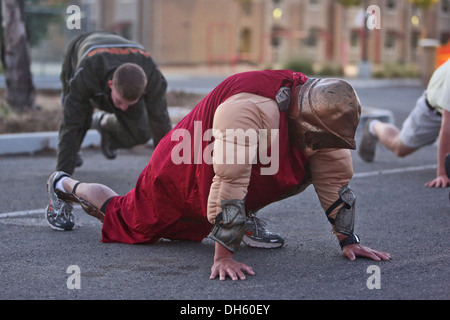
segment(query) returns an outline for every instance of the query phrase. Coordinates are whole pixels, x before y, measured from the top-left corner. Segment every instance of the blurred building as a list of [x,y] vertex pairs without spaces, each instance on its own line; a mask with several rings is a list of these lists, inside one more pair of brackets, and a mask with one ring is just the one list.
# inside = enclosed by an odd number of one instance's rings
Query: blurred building
[[[357,66],[362,61],[368,61],[375,65],[383,63],[419,63],[421,51],[419,40],[424,37],[436,39],[443,45],[450,39],[450,0],[441,0],[425,13],[416,8],[407,0],[379,0],[363,1],[364,5],[346,8],[334,0],[78,0],[84,12],[83,30],[110,30],[142,43],[150,52],[159,65],[192,65],[245,63],[261,66],[272,66],[294,59],[302,59],[310,61],[316,66],[330,65],[347,66]],[[367,29],[365,19],[369,16],[372,23],[376,17],[379,28]],[[380,15],[366,14],[368,5],[376,5]],[[78,30],[63,30],[66,40]]]

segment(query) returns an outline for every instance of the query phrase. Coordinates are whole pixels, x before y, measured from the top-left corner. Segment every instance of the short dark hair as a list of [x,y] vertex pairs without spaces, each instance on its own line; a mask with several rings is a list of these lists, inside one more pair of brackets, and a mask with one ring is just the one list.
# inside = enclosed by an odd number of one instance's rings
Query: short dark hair
[[119,94],[122,98],[128,101],[134,101],[140,98],[144,92],[147,85],[147,78],[145,73],[142,68],[138,65],[133,63],[124,63],[116,69],[113,75],[113,84],[115,88]]

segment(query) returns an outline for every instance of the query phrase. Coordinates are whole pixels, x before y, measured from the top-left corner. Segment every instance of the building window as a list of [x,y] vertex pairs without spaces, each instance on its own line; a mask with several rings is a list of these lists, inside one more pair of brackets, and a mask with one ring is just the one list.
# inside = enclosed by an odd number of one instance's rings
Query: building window
[[396,36],[394,32],[391,32],[387,31],[385,37],[385,41],[384,45],[386,49],[393,49],[395,48]]
[[248,16],[250,16],[252,14],[253,4],[253,0],[242,0],[241,2],[240,0],[242,11]]
[[394,10],[396,6],[396,1],[394,0],[387,0],[386,3],[386,7],[390,10]]
[[280,33],[282,29],[278,26],[273,26],[272,29],[271,42],[273,47],[279,47],[281,44],[281,40]]
[[441,0],[441,8],[444,13],[448,13],[450,10],[450,1],[448,0]]
[[359,36],[360,32],[357,30],[352,30],[350,36],[350,41],[351,47],[357,47],[359,44]]
[[449,42],[450,38],[450,32],[442,32],[440,36],[440,44],[443,45],[447,44]]
[[305,44],[310,47],[314,47],[317,46],[319,35],[319,30],[316,28],[314,27],[309,30],[309,32],[308,36],[305,40]]
[[239,49],[240,53],[250,53],[251,43],[251,31],[247,28],[246,28],[242,30],[240,36],[240,47]]
[[420,32],[414,31],[411,34],[411,48],[413,49],[417,49],[419,41],[420,36]]

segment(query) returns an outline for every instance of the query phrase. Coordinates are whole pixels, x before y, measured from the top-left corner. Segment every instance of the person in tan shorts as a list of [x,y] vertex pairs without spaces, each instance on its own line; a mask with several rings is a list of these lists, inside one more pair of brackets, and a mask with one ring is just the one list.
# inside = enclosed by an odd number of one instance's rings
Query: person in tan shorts
[[428,187],[442,188],[450,186],[450,180],[445,171],[445,158],[450,152],[450,60],[439,67],[433,74],[426,89],[416,103],[416,105],[404,122],[400,131],[394,124],[382,122],[378,120],[368,120],[365,125],[363,136],[358,151],[361,158],[366,162],[370,162],[374,161],[377,143],[379,142],[399,157],[405,157],[425,146],[433,144],[438,139],[437,171],[435,178],[425,184]]
[[233,75],[222,82],[164,137],[156,148],[148,165],[142,172],[134,188],[123,197],[102,184],[82,183],[62,172],[53,172],[48,181],[50,204],[54,212],[67,212],[70,202],[81,203],[86,212],[102,220],[102,242],[139,243],[153,243],[161,239],[201,241],[207,236],[215,241],[215,253],[210,278],[244,280],[245,274],[254,275],[252,267],[233,259],[233,254],[238,251],[246,231],[247,218],[271,203],[299,194],[312,184],[345,257],[353,261],[357,256],[378,260],[390,260],[390,254],[362,246],[354,231],[355,211],[355,195],[349,185],[353,172],[350,150],[356,147],[354,138],[361,111],[360,101],[354,89],[347,82],[337,79],[309,79],[303,74],[287,70],[264,70]]

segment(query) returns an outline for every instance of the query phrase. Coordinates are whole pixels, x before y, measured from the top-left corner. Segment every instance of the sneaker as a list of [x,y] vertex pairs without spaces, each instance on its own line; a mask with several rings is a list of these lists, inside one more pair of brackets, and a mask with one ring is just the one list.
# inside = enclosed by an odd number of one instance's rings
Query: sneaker
[[112,140],[110,134],[105,130],[103,129],[99,132],[101,132],[101,149],[102,151],[104,156],[108,159],[112,160],[116,158],[117,156],[117,149],[113,149],[112,146]]
[[49,178],[47,182],[47,189],[49,196],[50,201],[46,209],[46,219],[51,228],[57,230],[66,231],[71,230],[75,227],[73,212],[73,207],[71,203],[62,200],[58,197],[58,193],[55,188],[57,181],[64,177],[71,177],[66,173],[59,171],[55,171]]
[[106,113],[101,111],[99,111],[94,113],[92,120],[92,128],[96,129],[99,133],[101,137],[101,149],[103,153],[106,158],[111,160],[116,158],[117,156],[117,150],[112,148],[112,140],[110,135],[107,130],[106,130],[101,126],[101,122]]
[[98,111],[94,113],[92,117],[92,121],[91,128],[94,129],[95,129],[100,132],[101,130],[101,121],[106,113],[102,111]]
[[370,127],[371,120],[367,120],[365,124],[363,134],[360,145],[359,146],[358,152],[360,157],[366,162],[373,162],[375,155],[376,147],[378,140],[378,138],[372,134],[369,130],[369,125]]
[[278,234],[272,233],[265,229],[266,223],[260,219],[253,216],[248,218],[247,217],[246,227],[246,231],[243,237],[243,241],[247,246],[255,248],[267,248],[269,249],[282,247],[284,243],[284,239]]
[[84,163],[81,151],[79,151],[76,156],[76,160],[75,165],[77,167],[81,167],[83,164]]

